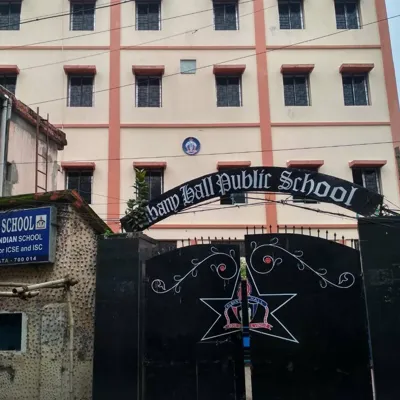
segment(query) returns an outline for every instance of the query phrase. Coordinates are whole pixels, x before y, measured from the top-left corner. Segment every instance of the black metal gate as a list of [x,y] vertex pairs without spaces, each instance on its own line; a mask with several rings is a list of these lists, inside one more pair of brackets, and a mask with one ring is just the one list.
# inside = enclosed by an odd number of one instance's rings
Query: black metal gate
[[[247,284],[241,285],[239,246],[234,244],[198,245],[179,249],[154,257],[146,262],[145,273],[142,342],[142,367],[141,398],[147,400],[163,399],[168,400],[208,400],[243,399],[245,395],[244,370],[243,332],[249,332],[253,396],[253,400],[351,400],[368,400],[372,398],[366,309],[360,263],[359,252],[344,245],[316,237],[292,234],[246,235]],[[242,303],[247,306],[242,314]]]
[[[249,305],[263,301],[262,313],[258,312],[257,318],[250,321],[250,326],[253,396],[254,400],[268,399],[275,400],[282,399],[367,400],[372,398],[366,308],[359,256],[359,252],[347,246],[320,238],[290,234],[256,235],[246,237],[247,266],[249,290]],[[264,313],[264,323],[260,323]]]
[[146,262],[145,297],[143,344],[142,399],[151,400],[215,400],[242,399],[244,395],[244,367],[240,313],[240,302],[234,303],[234,312],[227,326],[225,315],[226,305],[235,297],[240,278],[239,246],[233,245],[221,245],[217,248],[210,245],[199,245],[180,249],[157,256]]

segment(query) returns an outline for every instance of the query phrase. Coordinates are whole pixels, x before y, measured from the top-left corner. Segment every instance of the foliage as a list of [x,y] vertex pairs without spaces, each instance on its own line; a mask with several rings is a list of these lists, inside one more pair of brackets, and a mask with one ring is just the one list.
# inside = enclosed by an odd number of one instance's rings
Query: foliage
[[148,185],[145,178],[146,176],[146,170],[140,170],[135,168],[135,175],[136,173],[135,183],[133,186],[136,197],[131,199],[127,202],[127,208],[125,213],[128,217],[128,223],[131,227],[133,231],[139,231],[143,230],[146,226],[147,220],[145,212],[145,208],[148,202],[149,192]]
[[247,265],[246,259],[245,257],[241,257],[240,260],[240,271],[242,281],[247,279],[246,269]]

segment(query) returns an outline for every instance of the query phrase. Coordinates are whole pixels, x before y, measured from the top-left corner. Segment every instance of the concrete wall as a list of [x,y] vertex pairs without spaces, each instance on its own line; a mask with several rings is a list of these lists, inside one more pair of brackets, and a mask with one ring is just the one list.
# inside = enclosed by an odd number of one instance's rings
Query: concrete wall
[[[25,332],[26,350],[21,352],[0,352],[0,400],[64,400],[68,399],[68,317],[64,289],[44,289],[39,296],[28,300],[2,298],[0,302],[0,312],[23,312],[26,319],[26,328]],[[56,260],[54,265],[0,266],[0,278],[2,282],[17,282],[38,283],[62,278],[69,274],[79,280],[78,284],[72,288],[72,296],[75,325],[74,352],[74,394],[76,399],[83,400],[91,399],[94,322],[95,267],[96,251],[96,236],[89,224],[69,206],[62,206],[58,209],[57,222],[58,226],[56,250]]]
[[[9,169],[6,178],[5,191],[4,195],[9,196],[27,193],[32,193],[36,190],[35,186],[36,168],[35,162],[36,158],[36,128],[29,124],[23,119],[13,112],[9,126],[8,152],[7,159],[10,164],[7,168]],[[47,187],[48,191],[56,190],[58,173],[57,155],[58,151],[56,143],[49,140],[48,154],[47,181]],[[38,153],[46,157],[46,143],[46,139],[45,135],[40,134]],[[45,172],[46,166],[43,157],[38,157],[38,170]],[[45,188],[45,175],[38,173],[38,185]]]

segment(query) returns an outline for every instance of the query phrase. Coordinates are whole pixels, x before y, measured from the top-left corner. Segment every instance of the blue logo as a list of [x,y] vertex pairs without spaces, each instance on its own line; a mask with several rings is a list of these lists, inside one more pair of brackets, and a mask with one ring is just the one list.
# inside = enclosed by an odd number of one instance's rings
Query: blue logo
[[185,154],[190,155],[195,155],[199,153],[201,145],[200,144],[199,140],[193,137],[188,137],[183,141],[182,148]]
[[33,209],[15,210],[0,213],[0,264],[6,264],[11,265],[20,264],[43,263],[50,263],[54,262],[55,238],[55,226],[56,210],[52,207],[45,207]]

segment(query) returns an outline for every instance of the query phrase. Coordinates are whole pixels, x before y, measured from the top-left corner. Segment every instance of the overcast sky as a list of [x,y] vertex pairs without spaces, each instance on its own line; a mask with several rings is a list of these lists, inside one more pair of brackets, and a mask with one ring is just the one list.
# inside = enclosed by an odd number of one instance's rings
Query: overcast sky
[[[396,17],[389,20],[390,31],[391,37],[391,42],[394,60],[396,70],[397,84],[398,92],[400,95],[400,17]],[[388,17],[394,16],[396,15],[400,15],[400,0],[386,0]]]

